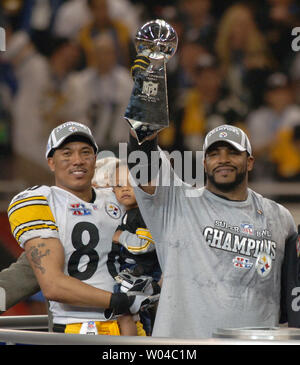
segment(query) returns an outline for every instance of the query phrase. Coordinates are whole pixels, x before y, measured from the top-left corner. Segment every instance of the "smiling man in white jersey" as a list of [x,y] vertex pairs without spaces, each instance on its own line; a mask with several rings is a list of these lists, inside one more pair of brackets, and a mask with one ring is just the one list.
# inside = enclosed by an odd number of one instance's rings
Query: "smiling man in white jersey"
[[48,164],[55,177],[55,186],[36,186],[20,193],[12,201],[8,209],[8,215],[13,235],[24,249],[45,297],[50,301],[50,310],[53,316],[54,330],[67,333],[85,333],[119,335],[120,331],[116,320],[107,321],[103,311],[109,308],[117,314],[139,311],[139,296],[130,297],[123,293],[112,294],[114,282],[107,269],[107,255],[110,250],[112,237],[116,228],[121,222],[122,208],[118,203],[112,191],[107,189],[93,190],[91,183],[95,169],[96,156],[98,148],[89,128],[82,124],[74,122],[67,122],[53,129],[50,135],[46,153]]
[[[284,207],[252,191],[248,186],[248,173],[252,170],[254,163],[250,143],[246,135],[241,129],[227,125],[221,125],[208,133],[203,146],[204,166],[207,178],[206,186],[196,190],[187,184],[183,184],[172,169],[164,153],[160,152],[160,167],[152,165],[152,173],[155,169],[158,175],[155,184],[148,184],[142,181],[140,187],[135,187],[135,193],[141,213],[156,243],[157,254],[164,276],[162,290],[152,336],[186,338],[209,338],[217,328],[262,327],[278,326],[280,316],[281,284],[281,270],[284,259],[285,247],[290,241],[293,246],[297,235],[295,224],[291,215]],[[151,152],[157,151],[157,138],[154,136],[140,146],[131,135],[129,146],[129,153],[139,150],[145,152],[151,162]],[[170,185],[162,184],[163,172],[170,171]],[[134,163],[129,163],[129,168],[136,167]],[[150,162],[147,169],[151,170]]]

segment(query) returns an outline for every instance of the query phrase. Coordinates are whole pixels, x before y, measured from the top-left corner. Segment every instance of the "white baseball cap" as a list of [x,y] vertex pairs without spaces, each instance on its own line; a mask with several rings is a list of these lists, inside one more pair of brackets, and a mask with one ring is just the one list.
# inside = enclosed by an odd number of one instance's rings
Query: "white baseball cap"
[[247,136],[244,131],[237,127],[229,125],[222,125],[215,128],[209,132],[206,136],[204,141],[203,148],[204,155],[209,147],[213,144],[220,141],[226,142],[230,144],[235,148],[241,152],[246,151],[252,156],[252,150],[250,142]]
[[46,154],[46,158],[50,157],[49,155],[56,149],[61,146],[66,139],[72,136],[78,135],[87,138],[90,142],[93,148],[94,148],[95,154],[98,152],[98,147],[96,142],[92,134],[90,129],[85,125],[77,122],[69,121],[64,123],[53,129],[49,137],[47,145]]

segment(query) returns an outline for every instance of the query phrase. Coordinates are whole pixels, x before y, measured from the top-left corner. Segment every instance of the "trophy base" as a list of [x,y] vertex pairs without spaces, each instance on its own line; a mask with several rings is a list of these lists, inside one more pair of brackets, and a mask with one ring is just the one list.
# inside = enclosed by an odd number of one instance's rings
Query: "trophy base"
[[138,121],[128,118],[125,117],[136,137],[139,145],[140,145],[147,140],[147,138],[151,136],[155,133],[160,131],[169,125],[163,126],[161,125],[149,124],[139,121]]

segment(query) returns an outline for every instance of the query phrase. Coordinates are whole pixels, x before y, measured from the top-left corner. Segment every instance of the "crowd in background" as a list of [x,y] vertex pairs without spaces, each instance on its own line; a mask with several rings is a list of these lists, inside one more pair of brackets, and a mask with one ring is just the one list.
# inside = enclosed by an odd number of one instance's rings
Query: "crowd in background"
[[[0,52],[0,154],[7,156],[12,156],[18,165],[18,171],[29,172],[36,168],[41,179],[46,175],[45,147],[49,133],[55,126],[66,120],[79,121],[91,126],[100,148],[118,152],[118,143],[128,141],[128,127],[123,117],[131,92],[133,84],[130,74],[130,66],[135,57],[134,38],[137,28],[151,19],[162,18],[171,24],[177,32],[179,40],[177,52],[167,64],[170,127],[161,132],[159,141],[162,148],[167,150],[192,151],[201,150],[204,135],[215,126],[226,123],[239,126],[249,135],[256,160],[255,179],[269,179],[283,181],[300,181],[300,53],[292,49],[292,29],[300,25],[300,3],[296,0],[231,1],[203,0],[151,0],[2,0],[0,7],[0,26],[6,30],[6,52]],[[36,175],[32,183],[38,183]]]

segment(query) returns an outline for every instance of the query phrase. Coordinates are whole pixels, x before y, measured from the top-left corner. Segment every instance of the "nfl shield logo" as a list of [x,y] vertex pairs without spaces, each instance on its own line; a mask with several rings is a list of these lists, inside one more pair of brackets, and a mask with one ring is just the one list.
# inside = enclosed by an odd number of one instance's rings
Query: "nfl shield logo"
[[144,94],[148,96],[156,96],[158,91],[158,83],[155,83],[151,81],[144,81],[143,84],[142,94]]
[[252,235],[253,235],[254,231],[253,226],[252,224],[244,223],[242,223],[241,226],[241,232],[245,234]]

